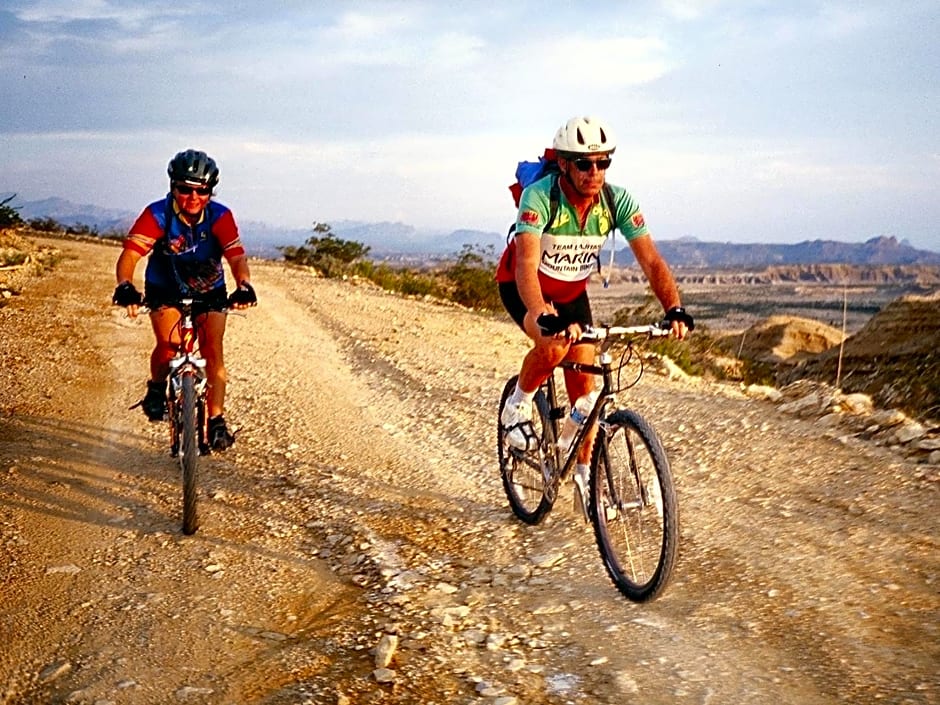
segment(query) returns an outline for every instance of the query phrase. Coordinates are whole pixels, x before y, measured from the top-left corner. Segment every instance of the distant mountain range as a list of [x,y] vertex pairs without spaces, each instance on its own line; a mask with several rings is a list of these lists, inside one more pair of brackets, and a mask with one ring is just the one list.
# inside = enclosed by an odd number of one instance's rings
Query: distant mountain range
[[[782,265],[830,263],[864,265],[940,265],[940,253],[912,248],[907,242],[890,236],[880,236],[858,243],[823,240],[806,241],[794,244],[754,244],[706,242],[692,237],[657,241],[658,248],[672,266],[695,268],[740,268]],[[467,244],[477,248],[491,247],[497,255],[506,243],[505,234],[464,229],[448,232],[417,229],[407,224],[387,222],[338,221],[331,224],[333,233],[339,238],[362,243],[370,248],[370,256],[376,259],[409,261],[446,258],[459,253]],[[103,233],[113,231],[126,232],[137,216],[135,212],[78,204],[59,198],[49,198],[38,201],[13,201],[8,205],[16,207],[22,219],[51,218],[64,225],[85,225]],[[239,221],[247,251],[252,256],[275,259],[280,256],[278,246],[300,246],[314,234],[312,228],[290,229],[252,221]],[[615,255],[618,264],[630,265],[633,261],[629,248],[623,247]],[[0,192],[0,201],[13,194]],[[608,260],[606,250],[602,260]]]
[[[854,243],[825,240],[806,241],[794,244],[753,244],[704,242],[693,238],[657,242],[657,246],[667,261],[677,266],[707,268],[719,267],[736,268],[775,265],[841,264],[862,265],[940,265],[940,253],[916,249],[892,236],[878,236],[861,243]],[[617,261],[627,265],[632,259],[632,255],[624,250],[617,253]]]

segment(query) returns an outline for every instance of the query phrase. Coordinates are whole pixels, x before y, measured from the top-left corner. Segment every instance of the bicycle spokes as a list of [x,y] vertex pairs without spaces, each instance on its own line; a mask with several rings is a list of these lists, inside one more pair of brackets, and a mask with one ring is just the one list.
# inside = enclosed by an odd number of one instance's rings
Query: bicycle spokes
[[[551,508],[554,501],[554,458],[553,453],[554,431],[548,420],[548,405],[542,391],[536,394],[533,403],[531,427],[534,441],[524,450],[512,447],[507,439],[508,430],[499,423],[497,440],[501,475],[504,489],[513,512],[524,522],[534,524],[540,522]],[[500,406],[500,418],[504,405],[516,386],[514,377],[505,386]]]
[[675,497],[667,460],[658,437],[641,417],[630,411],[617,411],[602,426],[595,455],[595,478],[591,496],[597,507],[595,529],[598,546],[608,572],[618,589],[630,599],[641,601],[651,599],[664,589],[675,561],[678,536],[678,520]]

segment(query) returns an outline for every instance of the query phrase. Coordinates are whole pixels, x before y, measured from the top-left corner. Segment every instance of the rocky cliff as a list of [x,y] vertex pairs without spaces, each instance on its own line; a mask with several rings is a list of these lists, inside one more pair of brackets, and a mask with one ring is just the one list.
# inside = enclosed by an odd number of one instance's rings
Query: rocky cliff
[[[804,265],[773,265],[760,269],[746,270],[675,267],[675,277],[680,284],[736,285],[745,284],[814,283],[836,285],[850,284],[893,285],[908,285],[913,290],[928,290],[940,285],[940,265],[862,265],[840,264],[808,264]],[[634,267],[628,267],[621,275],[621,280],[637,283],[645,282],[645,278],[641,271]]]

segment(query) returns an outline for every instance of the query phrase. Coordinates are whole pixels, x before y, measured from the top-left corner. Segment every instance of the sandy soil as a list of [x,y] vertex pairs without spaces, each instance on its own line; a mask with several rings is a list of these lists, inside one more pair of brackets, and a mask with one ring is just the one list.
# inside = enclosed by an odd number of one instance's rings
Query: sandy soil
[[233,450],[203,459],[202,529],[193,537],[181,536],[179,471],[167,452],[166,429],[127,409],[142,395],[151,338],[146,321],[131,321],[109,306],[116,248],[58,241],[67,258],[55,271],[32,282],[0,317],[0,703],[217,703],[221,704],[380,703],[933,703],[940,702],[940,619],[937,485],[903,457],[792,416],[729,387],[647,374],[628,400],[660,429],[677,475],[682,521],[681,555],[674,581],[656,603],[635,606],[620,597],[603,572],[590,531],[562,499],[543,525],[527,528],[513,519],[502,492],[495,460],[495,416],[499,392],[525,352],[525,339],[511,324],[438,303],[407,300],[362,284],[326,281],[272,262],[252,263],[260,305],[243,317],[230,317],[226,345],[229,374],[228,418],[240,430]]

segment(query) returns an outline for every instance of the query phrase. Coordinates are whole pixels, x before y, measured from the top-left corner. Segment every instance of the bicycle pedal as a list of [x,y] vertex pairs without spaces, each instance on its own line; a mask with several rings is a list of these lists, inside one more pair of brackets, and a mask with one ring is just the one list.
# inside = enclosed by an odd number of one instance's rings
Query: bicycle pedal
[[[504,443],[508,450],[518,458],[526,453],[534,451],[538,449],[540,445],[540,441],[531,422],[527,421],[504,428],[507,436]],[[507,435],[514,430],[520,431],[526,444],[524,448],[520,448],[512,443]]]

